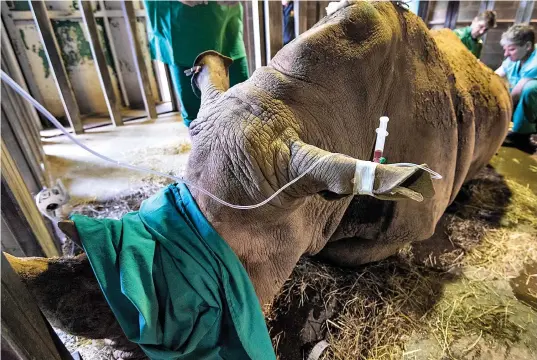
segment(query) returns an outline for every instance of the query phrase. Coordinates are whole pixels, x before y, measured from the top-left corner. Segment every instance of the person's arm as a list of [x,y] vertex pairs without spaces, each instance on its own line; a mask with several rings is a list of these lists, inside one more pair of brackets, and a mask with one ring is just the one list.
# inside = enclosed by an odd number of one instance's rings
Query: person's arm
[[511,96],[515,107],[518,102],[523,89],[527,82],[528,82],[535,79],[532,78],[522,78],[516,85],[511,92]]
[[495,73],[501,77],[505,78],[506,77],[506,73],[503,67],[504,66],[500,66],[496,71],[495,69]]

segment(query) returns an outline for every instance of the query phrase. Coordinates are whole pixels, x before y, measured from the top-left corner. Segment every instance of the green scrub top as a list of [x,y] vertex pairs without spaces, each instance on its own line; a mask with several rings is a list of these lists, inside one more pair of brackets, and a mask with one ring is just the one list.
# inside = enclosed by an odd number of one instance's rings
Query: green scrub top
[[214,50],[235,60],[245,57],[246,55],[243,39],[243,9],[240,3],[232,6],[222,5],[215,1],[191,7],[183,4],[177,0],[167,1],[153,1],[143,0],[147,12],[149,45],[152,57],[169,65],[191,66],[198,55],[206,50]]
[[471,26],[466,27],[457,29],[454,30],[455,34],[459,37],[462,42],[468,49],[473,55],[479,58],[482,50],[483,44],[481,39],[477,39],[472,38],[471,33]]

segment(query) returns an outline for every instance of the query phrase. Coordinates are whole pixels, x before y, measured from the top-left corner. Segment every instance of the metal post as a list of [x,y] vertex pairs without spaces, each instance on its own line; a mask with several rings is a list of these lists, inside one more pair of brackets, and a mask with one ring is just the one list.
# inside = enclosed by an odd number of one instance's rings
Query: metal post
[[418,7],[418,16],[423,20],[427,27],[428,27],[429,13],[429,1],[420,1]]
[[305,0],[295,0],[294,10],[295,16],[294,15],[295,21],[295,33],[297,37],[301,34],[308,30],[307,14],[308,2]]
[[266,58],[265,37],[264,14],[264,7],[260,4],[259,0],[252,0],[251,7],[252,5],[252,17],[254,40],[255,68],[259,68],[262,66],[266,65]]
[[265,29],[266,51],[267,64],[283,46],[283,20],[282,5],[280,1],[276,1],[264,0],[265,18]]
[[123,76],[120,70],[120,64],[117,58],[117,54],[114,42],[112,38],[112,32],[109,21],[104,0],[99,0],[100,9],[102,14],[104,29],[105,27],[105,33],[107,37],[107,41],[110,47],[110,49],[112,60],[116,69],[117,78],[118,80],[124,104],[128,107],[130,103],[128,98]]
[[124,0],[122,2],[122,9],[126,24],[126,28],[130,44],[139,84],[148,118],[151,119],[156,119],[157,117],[156,107],[150,86],[146,67],[143,61],[143,55],[138,41],[136,37],[136,19],[132,1]]
[[55,37],[53,29],[49,18],[47,12],[46,6],[43,0],[32,0],[30,3],[31,9],[38,31],[41,40],[44,46],[44,50],[51,67],[54,78],[59,91],[60,95],[66,114],[75,134],[80,134],[84,132],[79,109],[74,93],[72,89],[66,69],[61,58],[59,46]]
[[175,111],[179,111],[181,108],[181,103],[175,90],[175,86],[171,75],[170,67],[168,64],[164,64],[165,74],[168,84],[172,106],[172,110]]
[[1,140],[2,171],[2,175],[18,203],[25,218],[37,239],[43,251],[47,257],[57,256],[61,255],[47,227],[27,186],[5,143]]
[[243,8],[244,15],[243,28],[244,40],[245,48],[247,56],[249,72],[249,75],[251,75],[255,68],[255,42],[254,37],[253,16],[252,1],[241,1]]
[[[21,114],[17,114],[13,111],[7,112],[16,120],[14,126],[18,140],[24,147],[24,151],[31,152],[30,161],[34,159],[37,163],[33,169],[34,175],[39,181],[41,186],[50,185],[52,180],[47,171],[48,165],[44,151],[42,147],[39,133],[40,127],[40,120],[36,112],[35,108],[17,94],[14,94],[11,89],[3,92],[5,99],[2,103],[2,107],[12,107]],[[8,35],[2,23],[1,47],[2,49],[2,67],[6,73],[10,76],[22,87],[27,91],[26,86],[26,82],[19,66],[18,60],[11,43],[8,38]],[[2,117],[5,122],[9,121],[9,117]],[[42,164],[44,169],[40,168]]]
[[326,16],[326,8],[330,2],[331,1],[318,1],[318,8],[317,21],[319,21]]
[[79,0],[79,7],[81,11],[83,20],[86,26],[90,46],[95,63],[101,86],[110,116],[114,125],[119,126],[123,125],[123,123],[119,104],[115,94],[111,78],[102,46],[98,35],[98,31],[90,1]]
[[446,16],[444,26],[446,28],[454,29],[456,25],[456,23],[458,16],[460,1],[449,1],[448,3]]
[[522,23],[529,23],[531,20],[531,18],[534,6],[534,1],[532,0],[524,0],[519,2],[519,6],[515,17],[515,24]]
[[[33,75],[25,47],[21,38],[20,33],[16,26],[12,17],[13,15],[8,6],[6,1],[0,1],[1,5],[1,12],[3,24],[8,35],[12,43],[13,50],[19,63],[25,79],[32,79]],[[44,104],[42,95],[35,81],[30,81],[26,82],[19,82],[19,84],[35,98],[39,103]],[[42,129],[41,125],[38,121],[36,125],[40,131]],[[37,116],[36,110],[31,106],[33,113]],[[3,27],[2,31],[4,31]]]
[[[479,12],[478,14],[482,13],[487,10],[493,10],[494,8],[494,0],[482,0],[480,4]],[[485,33],[482,37],[482,48],[484,49],[486,48],[487,40],[487,33]]]

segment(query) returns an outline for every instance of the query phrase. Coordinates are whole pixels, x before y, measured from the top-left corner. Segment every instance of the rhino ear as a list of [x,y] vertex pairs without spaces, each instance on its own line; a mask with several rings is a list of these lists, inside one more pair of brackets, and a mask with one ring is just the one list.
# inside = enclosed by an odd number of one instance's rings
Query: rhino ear
[[[186,71],[185,74],[193,76],[193,86],[195,85],[201,92],[202,103],[219,95],[229,89],[229,66],[232,64],[233,60],[215,51],[210,50],[202,53],[194,60],[194,67]],[[193,89],[195,93],[197,91]]]

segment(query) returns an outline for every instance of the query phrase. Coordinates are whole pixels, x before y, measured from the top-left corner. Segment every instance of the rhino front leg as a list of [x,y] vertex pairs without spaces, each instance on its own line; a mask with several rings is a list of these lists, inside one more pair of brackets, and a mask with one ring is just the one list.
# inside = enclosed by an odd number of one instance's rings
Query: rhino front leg
[[28,288],[35,298],[41,310],[52,325],[70,334],[93,339],[114,338],[123,334],[121,329],[103,295],[91,268],[87,255],[82,254],[75,257],[61,258],[39,258],[35,257],[19,258],[6,254],[6,258]]

